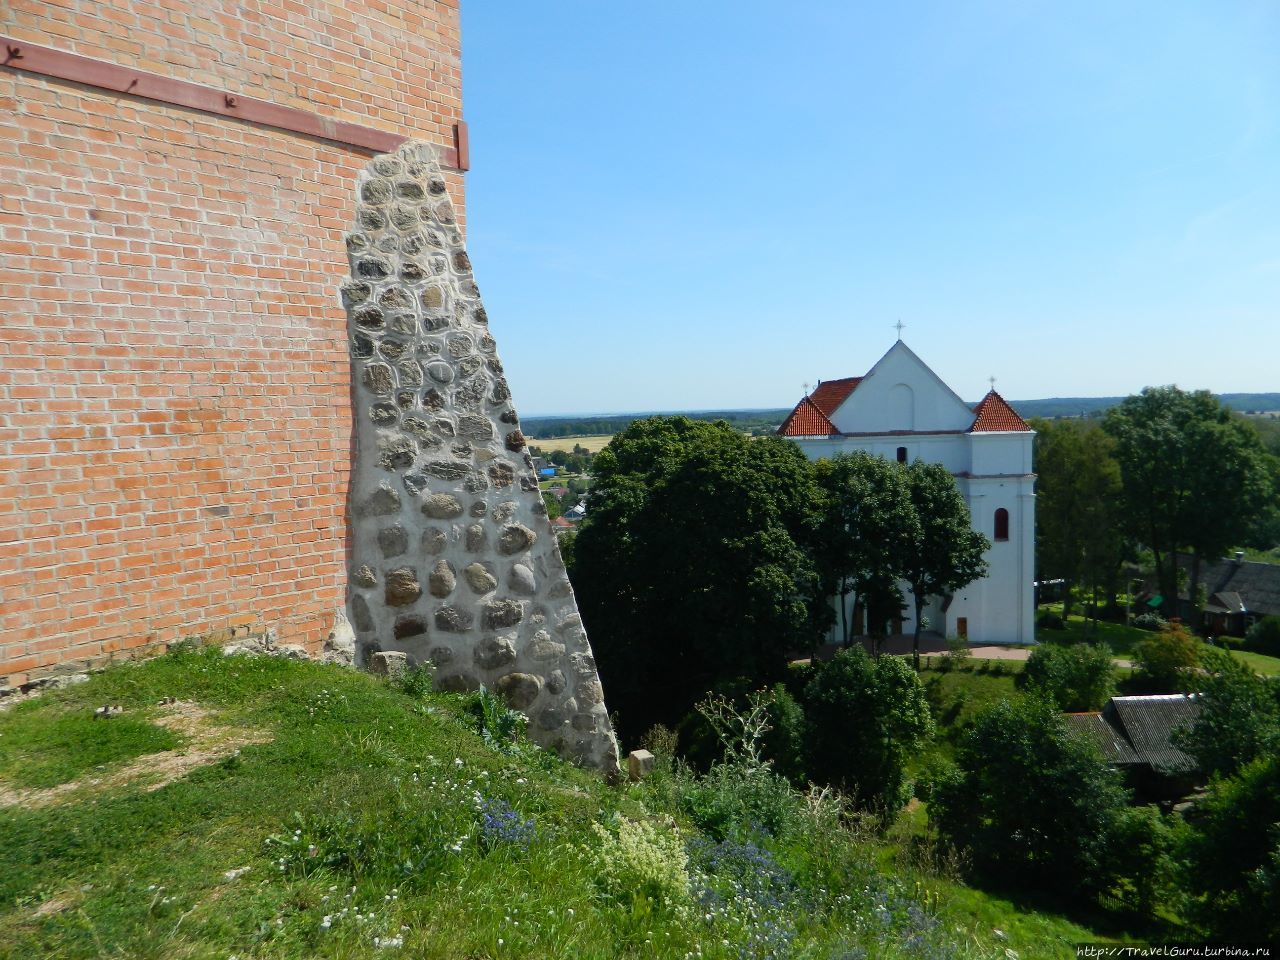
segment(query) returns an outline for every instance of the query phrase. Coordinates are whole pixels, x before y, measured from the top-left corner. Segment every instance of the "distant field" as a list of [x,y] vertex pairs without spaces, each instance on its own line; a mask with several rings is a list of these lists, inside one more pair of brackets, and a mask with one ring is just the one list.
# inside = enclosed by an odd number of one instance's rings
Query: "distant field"
[[573,436],[544,439],[530,438],[529,443],[547,453],[558,450],[572,452],[575,445],[579,445],[594,454],[599,452],[612,439],[612,435],[604,435],[600,436]]

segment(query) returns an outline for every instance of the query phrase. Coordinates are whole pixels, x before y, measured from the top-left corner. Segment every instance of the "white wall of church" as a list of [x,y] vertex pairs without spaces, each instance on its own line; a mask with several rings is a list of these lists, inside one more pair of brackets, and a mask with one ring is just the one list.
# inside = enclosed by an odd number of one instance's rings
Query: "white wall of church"
[[[968,638],[974,643],[1009,644],[1034,644],[1034,477],[1030,472],[1032,433],[991,433],[927,437],[912,436],[875,438],[851,437],[796,440],[811,460],[859,450],[894,460],[898,446],[907,446],[910,460],[942,463],[956,476],[957,485],[970,510],[973,526],[992,542],[986,553],[989,575],[958,592],[943,611],[941,601],[934,599],[925,607],[930,629],[949,637],[959,635],[963,618]],[[1008,539],[996,540],[996,510],[1008,510]],[[833,643],[843,640],[839,616],[830,636]],[[903,585],[904,599],[911,605],[910,591]],[[847,616],[852,617],[853,597],[848,599]],[[980,474],[970,466],[982,466],[988,473]],[[908,620],[903,629],[910,632],[915,626]]]

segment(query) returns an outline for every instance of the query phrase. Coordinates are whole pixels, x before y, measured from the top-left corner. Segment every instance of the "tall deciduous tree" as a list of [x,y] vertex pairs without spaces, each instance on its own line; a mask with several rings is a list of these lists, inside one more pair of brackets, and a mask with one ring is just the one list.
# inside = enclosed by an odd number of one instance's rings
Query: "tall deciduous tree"
[[827,590],[838,599],[844,645],[850,644],[852,626],[847,611],[847,597],[854,594],[866,610],[867,601],[895,585],[920,534],[920,522],[913,507],[904,472],[899,465],[861,451],[818,461],[815,467],[819,485],[824,492],[823,518],[818,541],[818,564]]
[[1120,465],[1125,518],[1133,535],[1152,550],[1158,583],[1168,609],[1177,612],[1177,552],[1184,549],[1193,555],[1188,597],[1196,605],[1201,563],[1250,538],[1257,516],[1273,506],[1275,468],[1253,427],[1229,412],[1207,391],[1186,392],[1172,386],[1145,389],[1109,411],[1103,426],[1117,441],[1116,456]]
[[1062,578],[1065,582],[1063,618],[1070,615],[1073,587],[1088,587],[1092,597],[1100,585],[1110,584],[1123,557],[1123,540],[1119,496],[1121,487],[1120,468],[1113,455],[1115,441],[1094,422],[1077,420],[1039,421],[1032,423],[1036,431],[1034,456],[1037,474],[1036,496],[1036,558],[1041,580]]
[[572,580],[611,707],[618,711],[623,732],[636,737],[655,721],[673,724],[719,680],[746,675],[764,684],[782,676],[788,651],[809,648],[825,624],[813,618],[824,613],[816,570],[808,552],[816,526],[819,497],[811,466],[793,443],[776,438],[748,439],[724,423],[696,422],[683,417],[657,417],[634,422],[595,457],[589,510],[576,537]]
[[904,471],[910,498],[917,520],[901,574],[912,589],[915,617],[913,643],[914,668],[919,671],[919,647],[923,609],[929,597],[952,593],[986,574],[987,566],[983,554],[991,545],[986,537],[972,529],[969,510],[950,472],[940,464],[915,461]]

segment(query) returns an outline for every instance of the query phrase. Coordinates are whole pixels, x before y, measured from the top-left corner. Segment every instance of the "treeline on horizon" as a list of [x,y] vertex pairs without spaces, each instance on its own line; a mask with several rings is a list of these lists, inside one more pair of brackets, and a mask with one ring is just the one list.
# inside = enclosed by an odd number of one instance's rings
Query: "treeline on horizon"
[[[600,436],[620,433],[637,420],[659,414],[659,411],[632,414],[534,417],[522,418],[524,433],[532,439],[550,439],[573,436]],[[1009,402],[1024,419],[1036,417],[1045,419],[1100,416],[1125,398],[1124,397],[1052,398]],[[661,412],[668,416],[685,416],[693,420],[712,421],[724,420],[743,432],[761,434],[775,431],[792,409],[782,409]],[[1280,411],[1280,393],[1229,393],[1216,396],[1225,407],[1242,412]]]

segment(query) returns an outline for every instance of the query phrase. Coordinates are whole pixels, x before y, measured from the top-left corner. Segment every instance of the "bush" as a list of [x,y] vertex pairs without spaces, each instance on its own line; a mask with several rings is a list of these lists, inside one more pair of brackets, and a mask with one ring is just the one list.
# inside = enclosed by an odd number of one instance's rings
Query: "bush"
[[718,840],[733,838],[745,840],[762,834],[780,837],[794,821],[799,811],[799,798],[785,779],[766,768],[751,771],[738,764],[718,763],[705,775],[685,790],[681,801],[682,809],[701,830]]
[[1111,695],[1114,687],[1115,672],[1110,649],[1104,644],[1095,645],[1079,644],[1068,646],[1040,644],[1032,652],[1026,663],[1022,676],[1024,684],[1030,689],[1037,690],[1054,701],[1061,710],[1075,712],[1101,709]]
[[1280,616],[1267,616],[1253,624],[1246,633],[1244,645],[1245,649],[1265,655],[1280,657]]
[[1127,801],[1117,773],[1103,762],[1092,744],[1072,735],[1054,704],[1031,695],[1016,701],[1003,700],[977,715],[958,749],[955,768],[937,777],[928,789],[930,815],[944,840],[969,853],[975,873],[989,882],[1058,892],[1071,898],[1083,892],[1098,894],[1109,886],[1112,826]]
[[1195,808],[1192,824],[1196,829],[1186,844],[1187,867],[1183,883],[1194,896],[1189,909],[1210,937],[1241,943],[1280,941],[1280,756],[1273,755],[1256,760],[1233,778],[1213,781],[1206,796]]
[[1137,670],[1136,680],[1145,688],[1154,693],[1188,692],[1194,688],[1200,657],[1201,642],[1177,620],[1166,623],[1154,636],[1135,643],[1133,654]]
[[1155,612],[1147,612],[1134,617],[1132,621],[1132,625],[1141,629],[1152,631],[1157,631],[1162,629],[1169,623],[1161,615]]
[[895,813],[911,795],[905,774],[906,761],[933,735],[934,726],[926,694],[918,677],[901,657],[883,656],[872,659],[859,647],[838,652],[830,661],[815,666],[804,693],[804,704],[810,725],[810,774],[814,779],[852,792],[861,803]]
[[1110,825],[1109,872],[1114,880],[1108,896],[1129,910],[1144,916],[1153,916],[1157,905],[1175,890],[1176,862],[1173,857],[1176,845],[1175,832],[1153,805],[1117,809]]
[[1051,611],[1044,611],[1038,617],[1036,621],[1036,625],[1038,629],[1056,630],[1060,631],[1065,629],[1066,623],[1062,616]]
[[1204,661],[1207,672],[1200,680],[1200,711],[1190,729],[1174,731],[1173,743],[1196,758],[1204,774],[1231,775],[1256,758],[1276,751],[1280,746],[1280,682],[1261,678],[1246,664],[1220,651],[1207,651]]

